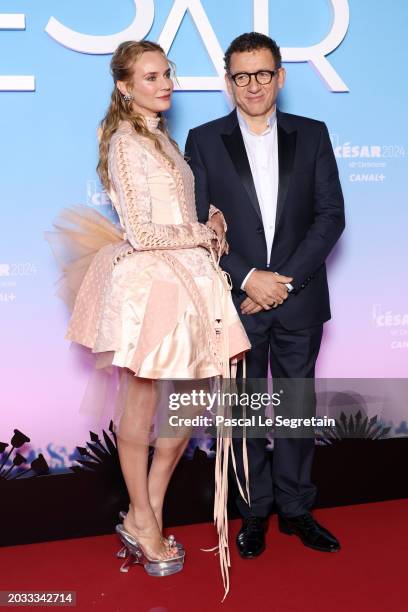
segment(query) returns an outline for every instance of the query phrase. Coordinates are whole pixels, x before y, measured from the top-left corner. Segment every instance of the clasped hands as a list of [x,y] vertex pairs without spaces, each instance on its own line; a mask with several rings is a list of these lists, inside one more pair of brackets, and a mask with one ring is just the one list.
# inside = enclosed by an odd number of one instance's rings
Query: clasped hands
[[[245,285],[245,292],[248,294],[241,304],[240,308],[242,314],[254,314],[263,310],[269,310],[282,304],[288,298],[288,290],[284,283],[290,283],[294,278],[281,275],[274,272],[256,270],[252,272]],[[226,240],[224,226],[223,218],[221,214],[215,213],[206,224],[209,227],[214,230],[217,235],[218,239],[213,241],[213,246],[218,252],[219,244],[220,248],[219,256],[229,253],[229,246]]]
[[278,306],[284,303],[288,296],[288,288],[284,285],[291,282],[294,278],[281,275],[274,272],[254,270],[245,283],[245,290],[247,296],[240,305],[241,314],[254,314],[263,310],[269,310]]

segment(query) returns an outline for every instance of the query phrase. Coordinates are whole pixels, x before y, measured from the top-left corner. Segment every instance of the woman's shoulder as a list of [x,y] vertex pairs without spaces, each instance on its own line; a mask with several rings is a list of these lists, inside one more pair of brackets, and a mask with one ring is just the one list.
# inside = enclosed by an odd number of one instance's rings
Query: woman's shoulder
[[130,146],[133,148],[139,148],[141,153],[143,151],[142,142],[142,137],[137,133],[132,124],[129,121],[121,120],[117,128],[111,137],[109,145],[110,150],[116,149],[119,144],[121,145]]
[[137,139],[138,135],[131,122],[122,119],[119,123],[117,128],[111,138],[111,142],[112,141],[125,137],[126,138],[133,138]]

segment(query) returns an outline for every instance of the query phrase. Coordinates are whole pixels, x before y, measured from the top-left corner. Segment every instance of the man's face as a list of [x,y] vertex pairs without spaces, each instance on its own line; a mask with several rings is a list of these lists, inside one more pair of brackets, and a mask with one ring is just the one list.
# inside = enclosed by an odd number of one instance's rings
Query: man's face
[[[267,115],[273,112],[278,94],[279,90],[283,87],[285,79],[285,70],[281,67],[268,84],[259,84],[253,75],[248,85],[241,87],[235,84],[227,73],[226,80],[228,91],[232,97],[236,105],[243,113],[253,117]],[[253,73],[264,70],[276,70],[275,60],[270,49],[257,49],[259,50],[240,52],[234,52],[231,57],[230,66],[230,74],[235,75],[239,73]]]

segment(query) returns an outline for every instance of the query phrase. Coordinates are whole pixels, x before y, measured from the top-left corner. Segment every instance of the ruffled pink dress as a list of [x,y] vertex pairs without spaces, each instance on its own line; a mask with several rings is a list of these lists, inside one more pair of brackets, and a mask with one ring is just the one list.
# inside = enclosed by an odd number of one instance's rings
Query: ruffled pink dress
[[[110,364],[131,370],[137,376],[154,379],[167,378],[191,378],[196,379],[229,374],[229,358],[241,356],[251,346],[231,299],[228,278],[221,270],[208,249],[215,234],[197,220],[194,193],[194,179],[189,166],[164,134],[156,127],[158,120],[148,118],[148,125],[158,134],[168,160],[155,148],[153,142],[138,135],[129,123],[123,122],[112,137],[109,152],[109,172],[112,188],[110,195],[120,220],[123,236],[100,248],[91,262],[77,294],[66,338],[90,348],[95,353],[109,353]],[[93,210],[86,222],[96,218]],[[76,222],[81,230],[80,214]]]
[[[189,166],[164,133],[158,129],[158,119],[146,118],[146,126],[159,137],[165,155],[158,151],[151,140],[136,133],[131,124],[123,120],[110,141],[108,168],[111,184],[110,197],[119,217],[120,226],[114,224],[94,210],[86,207],[66,208],[54,225],[58,231],[46,235],[60,260],[63,271],[60,292],[72,310],[66,338],[87,348],[96,356],[100,367],[125,369],[136,376],[152,379],[198,379],[230,376],[230,360],[240,359],[251,346],[232,301],[228,276],[219,267],[213,252],[208,250],[215,235],[207,226],[198,222],[195,205],[194,178]],[[220,559],[224,585],[227,591],[229,558],[226,509],[227,485],[227,467],[230,439],[219,434],[216,465],[216,489],[214,515],[220,537]]]

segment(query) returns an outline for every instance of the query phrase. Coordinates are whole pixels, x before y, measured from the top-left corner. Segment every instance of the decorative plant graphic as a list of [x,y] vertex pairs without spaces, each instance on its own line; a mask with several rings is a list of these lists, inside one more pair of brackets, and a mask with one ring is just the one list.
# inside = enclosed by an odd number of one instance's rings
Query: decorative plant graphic
[[85,447],[76,447],[81,458],[74,460],[81,465],[73,465],[70,469],[74,472],[80,472],[84,470],[102,471],[109,470],[115,471],[120,470],[120,466],[116,441],[116,437],[113,431],[113,422],[111,421],[109,425],[109,430],[111,433],[111,438],[104,430],[102,433],[104,444],[101,441],[98,435],[94,432],[90,431],[90,436],[91,442],[87,442]]
[[[120,464],[116,441],[116,436],[113,430],[113,422],[111,421],[109,425],[110,436],[104,429],[101,435],[103,442],[96,432],[90,431],[90,442],[87,442],[85,447],[78,446],[76,447],[79,457],[74,460],[78,465],[71,465],[70,470],[77,473],[88,471],[106,473],[111,472],[114,477],[123,480]],[[214,442],[206,439],[203,447],[201,448],[198,440],[194,438],[190,442],[185,457],[197,461],[207,460],[209,455],[214,455],[210,446]],[[153,457],[154,448],[149,448],[149,460]]]
[[[0,479],[11,480],[24,476],[31,471],[36,476],[45,475],[49,473],[49,467],[42,453],[39,453],[37,457],[30,464],[23,454],[17,451],[26,444],[30,442],[30,438],[17,429],[14,429],[14,434],[11,439],[10,443],[0,442]],[[6,450],[10,445],[10,449],[6,452]],[[28,469],[22,469],[22,466],[26,467]],[[11,457],[13,453],[13,451],[15,456]]]
[[320,428],[321,435],[317,435],[317,440],[322,443],[328,445],[333,445],[345,439],[355,439],[376,440],[385,438],[391,429],[391,427],[387,427],[378,421],[377,414],[369,419],[367,416],[363,419],[361,409],[355,415],[351,415],[347,418],[344,412],[341,412],[339,419],[336,419],[336,426],[327,428]]

